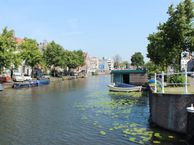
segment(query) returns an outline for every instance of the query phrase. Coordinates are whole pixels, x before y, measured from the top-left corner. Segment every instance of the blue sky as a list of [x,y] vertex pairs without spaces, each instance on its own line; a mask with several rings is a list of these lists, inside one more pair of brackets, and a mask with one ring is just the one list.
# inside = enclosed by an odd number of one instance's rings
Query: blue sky
[[39,42],[44,40],[51,41],[53,40],[61,45],[66,49],[73,50],[81,49],[87,52],[92,56],[103,57],[112,57],[118,54],[125,60],[130,60],[131,56],[136,52],[141,52],[145,57],[147,53],[147,45],[148,43],[147,38],[149,34],[155,32],[159,22],[165,22],[169,16],[166,14],[169,4],[176,4],[180,2],[180,0],[148,0],[144,1],[126,0],[51,0],[15,0],[17,1],[9,0],[0,0],[0,29],[6,26],[10,29],[14,29],[17,37],[27,37],[35,39]]

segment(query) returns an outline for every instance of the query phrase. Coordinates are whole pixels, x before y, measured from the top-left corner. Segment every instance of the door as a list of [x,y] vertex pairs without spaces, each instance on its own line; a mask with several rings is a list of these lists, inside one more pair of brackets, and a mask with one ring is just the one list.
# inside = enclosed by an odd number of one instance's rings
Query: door
[[129,84],[130,82],[129,78],[129,74],[123,74],[123,83]]

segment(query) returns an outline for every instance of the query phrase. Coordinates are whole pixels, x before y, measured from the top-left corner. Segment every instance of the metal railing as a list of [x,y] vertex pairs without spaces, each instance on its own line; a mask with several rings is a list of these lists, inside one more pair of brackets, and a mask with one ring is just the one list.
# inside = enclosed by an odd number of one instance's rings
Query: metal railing
[[[165,93],[165,89],[163,88],[165,88],[165,84],[168,85],[179,85],[184,86],[184,93],[187,94],[188,94],[188,85],[190,85],[190,83],[188,83],[188,74],[192,74],[194,72],[187,72],[187,70],[184,71],[186,72],[172,73],[166,73],[162,72],[161,74],[156,74],[155,72],[154,81],[155,79],[154,92],[156,93],[158,92],[157,85],[159,82],[161,85],[161,93]],[[164,81],[164,77],[167,76],[167,77],[171,75],[183,75],[185,79],[184,78],[184,83],[167,83]]]

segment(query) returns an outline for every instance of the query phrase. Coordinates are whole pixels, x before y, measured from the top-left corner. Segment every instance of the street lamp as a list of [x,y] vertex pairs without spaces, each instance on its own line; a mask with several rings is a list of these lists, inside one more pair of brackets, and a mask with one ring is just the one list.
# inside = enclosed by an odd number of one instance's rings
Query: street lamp
[[185,94],[189,93],[188,92],[187,83],[187,66],[188,60],[185,59],[189,57],[189,52],[185,51],[181,53],[181,56],[183,60],[184,58],[184,63],[185,77]]

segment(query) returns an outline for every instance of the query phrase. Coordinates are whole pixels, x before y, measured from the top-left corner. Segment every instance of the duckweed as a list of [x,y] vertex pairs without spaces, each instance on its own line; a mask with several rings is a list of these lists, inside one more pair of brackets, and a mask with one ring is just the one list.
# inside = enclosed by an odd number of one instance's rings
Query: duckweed
[[104,131],[100,131],[100,135],[106,135],[106,132]]
[[132,137],[128,139],[130,140],[128,141],[136,142],[136,138]]
[[160,144],[161,142],[157,140],[154,140],[153,143],[156,144]]
[[158,139],[162,139],[162,135],[161,137],[160,133],[154,133],[154,136],[158,138]]
[[173,136],[168,136],[168,138],[173,139],[175,137]]
[[[127,139],[125,140],[139,144],[150,144],[151,142],[154,144],[160,144],[164,140],[171,140],[175,138],[174,136],[170,135],[166,135],[155,132],[147,128],[145,128],[145,126],[140,123],[134,122],[129,122],[130,116],[133,110],[134,103],[135,104],[139,102],[140,102],[140,97],[137,97],[139,95],[131,94],[136,97],[132,97],[130,96],[132,95],[127,96],[127,97],[120,94],[111,94],[111,100],[109,99],[104,99],[102,95],[106,93],[106,92],[98,92],[91,95],[87,97],[89,98],[86,104],[77,103],[75,106],[78,110],[82,112],[81,120],[89,122],[96,128],[102,130],[98,133],[104,137],[107,133],[103,130],[107,130],[111,133],[113,133],[118,130],[121,131],[121,135]],[[100,121],[101,116],[102,117],[112,121],[112,123],[110,122],[106,128],[104,128],[104,124]],[[91,119],[95,117],[95,118],[99,118],[98,122],[97,120],[93,120]],[[91,116],[86,112],[93,112]]]

